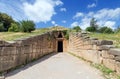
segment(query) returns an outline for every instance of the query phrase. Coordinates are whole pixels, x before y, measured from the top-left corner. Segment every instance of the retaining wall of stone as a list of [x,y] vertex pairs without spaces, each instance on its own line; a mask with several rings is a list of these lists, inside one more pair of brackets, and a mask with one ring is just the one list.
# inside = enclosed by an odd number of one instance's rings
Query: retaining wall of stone
[[44,34],[35,36],[18,40],[12,43],[4,42],[6,41],[0,41],[0,72],[6,71],[12,68],[14,68],[21,65],[25,64],[41,57],[44,55],[51,53],[55,51],[54,48],[55,50],[54,45],[55,47],[54,42],[55,38],[48,33],[46,33]]
[[114,47],[116,46],[111,45],[114,43],[111,41],[103,40],[99,40],[95,38],[89,38],[87,35],[87,33],[71,33],[69,37],[69,41],[68,52],[70,52],[87,60],[88,61],[99,64],[102,64],[107,67],[116,72],[120,75],[120,49],[116,48]]

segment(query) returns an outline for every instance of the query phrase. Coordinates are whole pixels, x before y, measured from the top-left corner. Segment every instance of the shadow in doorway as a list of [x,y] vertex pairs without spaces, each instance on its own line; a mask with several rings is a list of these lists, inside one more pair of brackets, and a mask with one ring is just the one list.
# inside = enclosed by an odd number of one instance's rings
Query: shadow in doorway
[[60,52],[63,52],[63,41],[58,41],[58,45],[57,49],[59,50],[56,51]]

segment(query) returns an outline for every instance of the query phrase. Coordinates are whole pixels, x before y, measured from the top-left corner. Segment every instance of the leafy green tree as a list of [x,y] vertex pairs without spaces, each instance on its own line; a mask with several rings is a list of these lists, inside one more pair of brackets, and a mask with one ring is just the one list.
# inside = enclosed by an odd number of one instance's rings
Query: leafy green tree
[[101,27],[99,30],[100,33],[113,33],[113,30],[109,27],[104,26],[105,27]]
[[95,18],[92,18],[90,21],[90,27],[92,27],[88,29],[90,30],[91,28],[91,32],[93,32],[97,31],[98,28],[97,21]]
[[95,32],[96,30],[96,28],[94,27],[90,27],[92,26],[88,27],[87,26],[86,31],[92,32]]
[[15,22],[14,21],[11,16],[8,15],[4,13],[0,13],[0,22],[3,23],[4,29],[4,31],[8,31],[9,27],[10,27],[11,23]]
[[118,26],[115,31],[116,33],[120,32],[120,26]]
[[73,31],[74,30],[77,32],[81,31],[81,30],[80,26],[77,26],[73,27]]
[[11,25],[9,29],[7,30],[10,32],[18,32],[19,31],[19,27],[18,24],[14,23],[11,23]]
[[3,32],[4,30],[4,28],[3,23],[0,23],[0,32]]
[[93,27],[97,28],[98,25],[96,24],[97,22],[98,21],[94,18],[92,18],[90,22],[90,26]]
[[30,32],[35,30],[35,23],[34,22],[30,20],[25,20],[27,21],[24,20],[20,22],[21,27],[21,31],[24,32]]
[[112,29],[111,28],[107,28],[104,32],[105,33],[109,33],[107,34],[114,33]]

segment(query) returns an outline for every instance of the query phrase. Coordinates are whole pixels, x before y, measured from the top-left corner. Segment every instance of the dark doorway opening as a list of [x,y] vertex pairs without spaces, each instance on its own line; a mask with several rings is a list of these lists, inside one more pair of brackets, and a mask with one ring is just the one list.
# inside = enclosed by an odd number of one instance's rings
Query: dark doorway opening
[[60,33],[58,36],[58,38],[62,38],[62,34]]
[[63,41],[58,41],[58,52],[63,52]]

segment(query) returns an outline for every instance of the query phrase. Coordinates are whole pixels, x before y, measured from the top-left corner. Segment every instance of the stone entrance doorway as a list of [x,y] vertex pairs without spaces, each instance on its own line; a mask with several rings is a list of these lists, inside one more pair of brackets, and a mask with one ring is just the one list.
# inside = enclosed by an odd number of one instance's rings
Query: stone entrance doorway
[[62,31],[55,31],[54,34],[55,40],[53,41],[54,45],[53,49],[54,47],[54,52],[57,52],[55,53],[60,52],[66,52],[67,50],[67,42],[68,42],[65,37],[64,35],[66,34]]
[[57,52],[63,52],[63,41],[58,41]]

